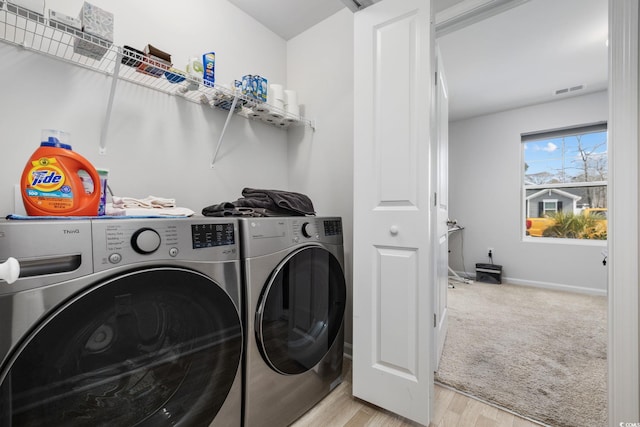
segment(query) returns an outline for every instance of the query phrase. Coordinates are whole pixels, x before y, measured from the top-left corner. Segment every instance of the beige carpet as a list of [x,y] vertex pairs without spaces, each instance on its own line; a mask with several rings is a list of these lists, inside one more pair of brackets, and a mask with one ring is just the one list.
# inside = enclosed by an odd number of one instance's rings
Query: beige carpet
[[607,426],[607,350],[606,297],[602,297],[503,284],[497,285],[476,282],[472,284],[456,284],[455,289],[448,289],[449,325],[443,355],[435,380],[548,425],[562,427]]

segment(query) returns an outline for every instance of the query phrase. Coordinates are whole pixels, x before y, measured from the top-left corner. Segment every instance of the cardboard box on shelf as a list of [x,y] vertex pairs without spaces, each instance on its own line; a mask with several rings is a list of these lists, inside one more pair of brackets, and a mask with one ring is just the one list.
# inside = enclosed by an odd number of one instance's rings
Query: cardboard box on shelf
[[171,55],[149,44],[144,48],[145,59],[137,66],[137,71],[156,77],[161,77],[165,71],[170,69],[172,66],[171,59]]
[[49,24],[50,26],[69,33],[75,35],[79,35],[82,30],[82,24],[80,20],[76,18],[68,16],[50,9],[49,12]]
[[74,53],[80,54],[96,60],[101,60],[112,45],[112,42],[100,38],[83,32],[79,32],[74,41]]
[[113,27],[114,19],[113,14],[87,2],[84,2],[78,18],[82,26],[82,37],[77,37],[74,43],[74,52],[95,59],[101,59],[113,42]]
[[84,2],[81,10],[79,16],[82,26],[82,30],[87,33],[108,41],[113,42],[113,31],[114,18],[113,14],[87,2]]
[[8,11],[35,21],[42,23],[44,23],[44,0],[11,0],[7,2],[7,7]]

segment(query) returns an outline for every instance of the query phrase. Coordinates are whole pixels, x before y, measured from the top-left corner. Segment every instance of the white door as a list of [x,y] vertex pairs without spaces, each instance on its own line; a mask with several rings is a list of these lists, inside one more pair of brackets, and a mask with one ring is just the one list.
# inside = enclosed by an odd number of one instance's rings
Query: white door
[[436,46],[436,72],[434,97],[435,106],[434,110],[435,116],[434,124],[435,142],[433,146],[432,167],[435,192],[433,205],[435,222],[434,242],[435,246],[434,250],[435,280],[434,305],[435,345],[434,372],[438,367],[443,349],[447,331],[448,319],[447,305],[448,273],[448,141],[448,99],[445,75],[441,56]]
[[430,399],[433,394],[433,285],[431,232],[430,112],[434,74],[431,67],[430,0],[384,0],[355,14],[355,51],[354,58],[355,78],[354,179],[353,378],[353,395],[424,425],[430,422]]

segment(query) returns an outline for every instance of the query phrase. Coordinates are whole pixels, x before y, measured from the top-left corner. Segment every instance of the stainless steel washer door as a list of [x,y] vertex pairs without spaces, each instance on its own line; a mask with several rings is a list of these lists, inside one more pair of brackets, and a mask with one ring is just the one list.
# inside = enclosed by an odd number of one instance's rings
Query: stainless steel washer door
[[261,354],[270,367],[281,374],[292,375],[300,374],[311,369],[319,363],[334,343],[343,320],[346,301],[346,288],[343,270],[335,256],[321,247],[309,246],[297,250],[284,259],[274,271],[264,288],[258,304],[255,323],[256,327],[256,337]]
[[242,336],[241,323],[236,307],[227,294],[211,279],[197,272],[179,268],[162,267],[137,271],[97,284],[57,309],[40,324],[24,341],[1,372],[0,399],[7,407],[0,416],[0,426],[208,426],[224,402],[238,372],[242,351]]

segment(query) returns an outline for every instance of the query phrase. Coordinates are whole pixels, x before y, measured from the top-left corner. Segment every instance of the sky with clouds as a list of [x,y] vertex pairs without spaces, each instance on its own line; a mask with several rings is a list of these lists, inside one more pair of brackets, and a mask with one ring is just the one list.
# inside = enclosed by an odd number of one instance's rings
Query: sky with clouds
[[607,132],[595,132],[581,135],[581,137],[569,136],[532,141],[523,143],[524,153],[524,160],[528,167],[526,174],[530,175],[546,173],[557,176],[561,175],[563,168],[567,177],[578,175],[582,170],[582,163],[579,151],[579,145],[586,152],[591,153],[590,158],[595,162],[597,160],[606,167],[607,141]]

